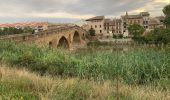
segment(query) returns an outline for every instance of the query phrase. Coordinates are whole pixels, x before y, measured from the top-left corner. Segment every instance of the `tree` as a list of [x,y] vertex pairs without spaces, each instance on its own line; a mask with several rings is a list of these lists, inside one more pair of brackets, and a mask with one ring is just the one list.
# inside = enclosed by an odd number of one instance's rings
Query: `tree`
[[154,29],[154,30],[149,32],[149,33],[144,36],[145,40],[150,43],[160,44],[161,43],[167,44],[170,43],[170,29],[167,29],[158,28]]
[[128,28],[128,32],[129,30],[130,36],[131,34],[134,39],[137,38],[141,37],[142,35],[145,31],[144,27],[141,27],[143,26],[136,24],[132,24],[134,25],[130,25]]
[[89,31],[89,32],[91,36],[95,36],[96,34],[94,29],[92,27]]
[[24,27],[23,31],[25,32],[23,33],[30,33],[34,30],[30,27]]
[[168,5],[166,5],[163,10],[163,14],[164,13],[166,17],[170,17],[170,4]]
[[169,29],[170,27],[170,4],[166,6],[165,6],[163,10],[163,14],[164,13],[166,17],[164,23]]

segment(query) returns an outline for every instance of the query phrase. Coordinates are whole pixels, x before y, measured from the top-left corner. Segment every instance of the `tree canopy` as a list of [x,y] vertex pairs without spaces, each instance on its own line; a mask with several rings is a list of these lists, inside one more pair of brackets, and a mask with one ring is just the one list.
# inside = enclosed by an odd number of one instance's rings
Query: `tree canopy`
[[95,36],[96,34],[94,29],[92,27],[89,31],[89,32],[91,36]]
[[32,32],[33,29],[29,27],[25,27],[24,29],[20,28],[8,27],[10,28],[4,27],[6,28],[0,29],[0,35],[8,35],[17,34],[28,33]]
[[163,10],[163,14],[164,13],[166,17],[164,23],[169,29],[170,27],[170,4],[166,6],[165,6]]
[[145,31],[144,27],[141,27],[143,26],[136,24],[132,24],[134,25],[130,25],[128,28],[128,30],[130,34],[131,35],[135,38],[140,37]]

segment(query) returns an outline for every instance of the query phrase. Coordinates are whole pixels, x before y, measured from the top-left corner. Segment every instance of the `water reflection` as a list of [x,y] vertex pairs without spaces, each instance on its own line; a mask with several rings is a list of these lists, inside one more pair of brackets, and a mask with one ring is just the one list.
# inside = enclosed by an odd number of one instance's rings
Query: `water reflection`
[[149,48],[160,49],[165,47],[163,46],[149,45],[111,45],[113,46],[109,45],[103,46],[105,45],[99,46],[100,45],[94,46],[95,45],[91,46],[87,46],[86,48],[77,49],[74,51],[73,52],[73,53],[82,54],[83,53],[84,54],[89,53],[104,52],[127,52],[131,50],[135,50],[134,49],[136,50],[144,48]]

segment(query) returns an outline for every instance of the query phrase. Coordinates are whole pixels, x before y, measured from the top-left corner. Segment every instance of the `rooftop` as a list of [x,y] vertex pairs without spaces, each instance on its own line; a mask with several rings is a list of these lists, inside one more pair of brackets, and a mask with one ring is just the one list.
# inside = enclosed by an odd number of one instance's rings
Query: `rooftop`
[[98,16],[85,20],[87,21],[100,20],[104,20],[106,18],[103,16]]
[[155,18],[151,18],[149,22],[149,25],[159,25],[160,24],[159,20]]
[[150,15],[149,12],[141,12],[140,15],[143,16],[149,16]]
[[144,16],[149,16],[150,15],[149,12],[140,12],[140,14],[134,15],[128,15],[127,11],[126,14],[126,15],[122,16],[122,18],[126,19],[124,18],[133,19],[138,19],[143,17]]
[[21,23],[7,24],[0,24],[0,27],[15,27],[19,26],[22,27],[25,26],[23,27],[27,26],[31,26],[29,27],[34,26],[42,26],[49,23],[45,22],[27,22],[25,23]]

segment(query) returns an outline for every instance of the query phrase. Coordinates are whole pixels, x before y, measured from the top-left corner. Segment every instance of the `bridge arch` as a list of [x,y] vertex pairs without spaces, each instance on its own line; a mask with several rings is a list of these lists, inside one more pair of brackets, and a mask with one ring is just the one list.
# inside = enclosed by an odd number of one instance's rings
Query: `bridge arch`
[[80,44],[81,42],[81,37],[78,31],[75,31],[73,37],[73,44]]
[[63,36],[59,39],[57,47],[60,48],[69,48],[69,43],[67,39]]

